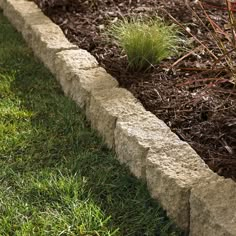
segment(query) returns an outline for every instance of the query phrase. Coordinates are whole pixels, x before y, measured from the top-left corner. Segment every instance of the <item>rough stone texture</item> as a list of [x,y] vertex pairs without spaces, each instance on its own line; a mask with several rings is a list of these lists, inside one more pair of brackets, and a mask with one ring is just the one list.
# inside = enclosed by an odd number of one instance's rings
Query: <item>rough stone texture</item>
[[77,49],[75,50],[67,50],[60,52],[56,54],[55,66],[55,70],[56,76],[60,83],[65,94],[70,97],[82,108],[86,107],[89,103],[91,94],[101,90],[110,89],[118,86],[118,82],[111,76],[102,68],[98,67],[98,63],[92,55],[86,51],[81,49]]
[[[73,50],[65,50],[56,54],[55,65],[55,71],[56,77],[59,81],[65,94],[65,95],[69,96],[73,95],[71,93],[73,90],[72,85],[72,81],[75,80],[80,80],[78,79],[78,75],[82,69],[82,71],[91,69],[96,68],[98,67],[98,63],[94,57],[89,53],[85,50],[81,49],[77,49]],[[84,101],[79,104],[82,108],[84,105]]]
[[4,9],[4,13],[15,27],[22,32],[24,38],[32,48],[37,57],[39,57],[53,74],[55,70],[54,66],[55,56],[57,52],[68,49],[76,49],[76,46],[68,42],[60,28],[60,27],[51,22],[51,20],[46,17],[33,2],[22,0],[7,0]]
[[76,73],[74,72],[81,70],[81,69],[86,70],[98,67],[98,63],[96,59],[88,52],[85,50],[81,49],[78,49],[74,50],[65,50],[56,54],[55,65],[55,70],[56,78],[63,83],[63,81],[68,81],[72,80],[73,76],[74,75],[70,75],[72,71],[73,72]]
[[219,236],[236,236],[236,183],[229,179],[227,180],[223,178],[219,177],[217,181],[213,181],[209,183],[203,183],[193,188],[191,195],[190,202],[191,210],[190,235],[193,236],[212,236],[210,235]]
[[145,112],[144,114],[130,117],[124,120],[120,120],[118,119],[115,131],[115,150],[117,154],[117,157],[121,163],[125,163],[129,167],[131,171],[136,177],[146,179],[146,159],[149,148],[155,147],[164,143],[173,142],[178,137],[173,133],[171,132],[164,122],[159,119],[149,112]]
[[31,47],[33,48],[34,52],[44,63],[50,70],[54,75],[55,71],[55,65],[56,53],[64,50],[71,49],[76,49],[78,48],[74,45],[68,42],[65,38],[60,28],[54,24],[52,22],[51,24],[43,25],[32,25],[27,27],[24,32],[25,35],[29,35],[31,34],[30,38],[32,39],[30,43]]
[[119,117],[120,120],[132,116],[136,117],[142,114],[142,115],[146,112],[142,105],[134,97],[130,92],[125,89],[119,88],[114,88],[103,91],[95,93],[93,95],[91,98],[90,105],[86,112],[89,119],[93,128],[97,129],[107,144],[110,148],[114,147],[114,131],[116,126],[116,122]]
[[146,179],[148,188],[152,197],[158,200],[171,218],[175,221],[175,223],[183,229],[188,230],[189,227],[190,211],[189,201],[191,188],[195,185],[199,183],[215,176],[198,155],[188,144],[182,141],[176,139],[173,141],[161,142],[157,143],[155,148],[151,149],[148,153],[146,167]]
[[78,105],[84,108],[85,108],[89,105],[91,95],[96,92],[99,91],[116,87],[118,87],[118,82],[102,68],[98,67],[93,69],[87,70],[80,70],[77,74],[77,78],[76,80],[72,80],[72,87],[71,92],[70,94],[73,100],[77,102]]
[[5,14],[15,28],[19,31],[22,32],[25,24],[25,18],[33,13],[38,13],[42,14],[39,8],[32,2],[27,1],[23,0],[4,0],[5,3],[3,7],[4,11],[4,16]]
[[[81,69],[81,65],[83,68],[83,63],[77,63],[79,64],[73,63],[68,62],[62,69],[58,74],[59,76],[59,80],[63,90],[66,95],[71,97],[81,108],[86,108],[89,104],[91,95],[99,91],[113,88],[118,86],[118,82],[101,67],[96,67],[89,69],[86,66],[85,69]],[[94,60],[94,66],[96,64]],[[92,61],[90,65],[93,65]],[[61,65],[58,62],[57,65]]]

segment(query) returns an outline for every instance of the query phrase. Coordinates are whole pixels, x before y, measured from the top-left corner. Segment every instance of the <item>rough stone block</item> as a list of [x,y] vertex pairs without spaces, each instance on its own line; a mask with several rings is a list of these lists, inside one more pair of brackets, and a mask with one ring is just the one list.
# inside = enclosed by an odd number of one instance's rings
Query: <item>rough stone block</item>
[[36,5],[34,2],[27,1],[23,0],[5,0],[2,2],[6,2],[3,4],[4,9],[4,13],[12,24],[18,31],[22,32],[23,29],[25,24],[25,18],[33,13],[38,13],[42,14],[40,10]]
[[79,106],[83,108],[89,104],[91,94],[99,91],[113,88],[118,86],[118,82],[102,68],[98,66],[98,62],[91,54],[86,51],[82,49],[77,49],[75,50],[65,50],[56,54],[55,65],[55,71],[56,77],[59,81],[65,94],[73,99]]
[[98,63],[96,59],[88,52],[85,50],[81,49],[77,49],[75,50],[65,50],[56,54],[55,65],[55,71],[56,77],[62,84],[64,80],[66,82],[65,83],[72,80],[73,78],[73,73],[75,73],[81,70],[86,70],[98,67]]
[[217,181],[212,181],[209,183],[203,182],[199,185],[193,188],[191,192],[190,205],[191,209],[190,236],[208,236],[212,235],[217,236],[236,236],[236,183],[229,179],[225,179],[222,177],[218,177]]
[[169,216],[173,219],[176,224],[184,230],[188,230],[189,226],[190,212],[189,200],[192,187],[208,178],[212,177],[213,173],[206,165],[193,149],[185,142],[177,139],[173,141],[161,142],[157,143],[156,147],[152,149],[148,152],[146,166],[146,179],[148,188],[150,193],[153,198],[158,200],[166,211]]
[[35,3],[23,0],[7,0],[5,8],[4,13],[15,27],[22,32],[24,38],[32,48],[37,57],[39,57],[53,74],[55,70],[54,66],[55,58],[55,54],[63,50],[70,49],[76,49],[77,47],[69,42],[65,37],[59,26],[55,25],[50,19],[46,17],[36,5]]
[[43,25],[38,25],[26,24],[26,28],[24,29],[23,33],[27,38],[30,45],[33,49],[35,55],[39,57],[43,62],[50,70],[54,75],[55,73],[55,65],[56,53],[57,53],[64,50],[71,49],[77,49],[78,47],[72,44],[65,38],[63,33],[60,28],[56,25],[52,23],[46,25],[42,24]]
[[160,145],[167,142],[173,142],[177,137],[166,125],[165,123],[149,112],[145,112],[145,114],[136,116],[129,117],[125,120],[118,120],[115,131],[115,150],[117,154],[117,157],[121,163],[125,163],[129,167],[131,171],[136,177],[146,179],[146,161],[148,150],[153,147]]
[[119,117],[119,120],[124,119],[128,116],[134,116],[136,117],[146,112],[142,105],[136,100],[132,94],[125,89],[119,88],[114,88],[94,93],[91,98],[90,105],[86,111],[88,119],[90,120],[93,128],[97,129],[107,144],[110,148],[114,147],[114,131],[116,126],[116,122]]
[[[73,68],[69,66],[67,72],[65,71],[60,74],[60,83],[66,95],[71,97],[81,108],[86,108],[89,104],[91,95],[97,92],[102,90],[111,89],[118,86],[118,82],[102,68],[100,67],[88,69],[83,69],[77,68],[75,63],[75,65]],[[80,67],[79,63],[77,67]]]

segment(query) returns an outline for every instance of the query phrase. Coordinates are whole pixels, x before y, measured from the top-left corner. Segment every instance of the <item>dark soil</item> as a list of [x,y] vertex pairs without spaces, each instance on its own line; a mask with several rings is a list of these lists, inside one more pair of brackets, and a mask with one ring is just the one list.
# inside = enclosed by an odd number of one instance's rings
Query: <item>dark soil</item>
[[[142,15],[153,16],[158,15],[168,19],[168,12],[184,25],[218,56],[220,52],[214,44],[212,36],[203,25],[210,27],[203,12],[197,3],[181,0],[89,0],[85,1],[79,0],[48,1],[42,0],[34,0],[52,20],[61,27],[67,38],[72,42],[92,53],[103,67],[119,81],[121,87],[127,88],[141,101],[145,108],[161,119],[183,140],[187,141],[197,152],[212,170],[223,176],[236,180],[236,92],[235,85],[231,80],[231,74],[226,68],[224,62],[219,62],[215,68],[211,69],[213,61],[209,53],[200,48],[173,67],[172,66],[179,58],[172,58],[164,61],[147,73],[131,71],[127,69],[127,59],[122,51],[117,45],[114,40],[105,34],[106,29],[118,18]],[[208,13],[217,24],[224,28],[227,22],[227,13],[222,6],[213,7],[205,4]],[[204,24],[202,25],[191,9],[198,13]],[[195,48],[199,45],[196,40],[192,40]]]

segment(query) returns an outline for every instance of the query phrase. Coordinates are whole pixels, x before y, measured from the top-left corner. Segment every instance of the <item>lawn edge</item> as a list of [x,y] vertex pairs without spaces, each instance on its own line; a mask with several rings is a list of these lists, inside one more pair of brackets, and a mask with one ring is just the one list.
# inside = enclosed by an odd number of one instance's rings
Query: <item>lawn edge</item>
[[75,101],[84,111],[93,128],[97,130],[109,147],[114,149],[120,162],[126,164],[135,176],[146,181],[151,196],[159,202],[167,212],[168,216],[180,227],[192,236],[203,235],[236,235],[236,183],[229,179],[225,179],[212,172],[192,148],[172,133],[167,125],[152,114],[144,109],[138,100],[128,91],[118,87],[118,82],[102,68],[98,64],[95,58],[89,53],[68,42],[60,28],[47,17],[42,12],[32,1],[22,0],[0,0],[0,6],[4,14],[22,35],[27,43],[33,50],[35,54],[55,76],[59,82],[65,94]]

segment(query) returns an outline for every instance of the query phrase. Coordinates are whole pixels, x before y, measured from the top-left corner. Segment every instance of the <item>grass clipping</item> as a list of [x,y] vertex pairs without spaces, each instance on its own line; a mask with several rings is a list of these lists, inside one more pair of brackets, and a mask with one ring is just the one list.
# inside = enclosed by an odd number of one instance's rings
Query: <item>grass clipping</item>
[[125,19],[119,21],[112,26],[110,31],[111,35],[115,38],[119,45],[124,51],[127,56],[128,61],[129,65],[129,69],[137,70],[139,71],[148,69],[158,64],[162,60],[174,55],[178,53],[181,40],[179,36],[179,31],[176,25],[168,25],[164,23],[161,19],[157,18],[158,19],[150,19],[146,20],[140,19],[133,19],[129,20]]

